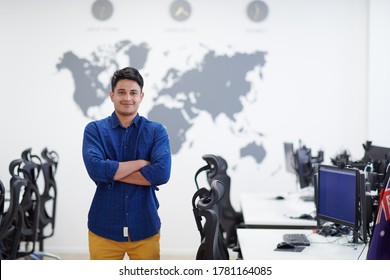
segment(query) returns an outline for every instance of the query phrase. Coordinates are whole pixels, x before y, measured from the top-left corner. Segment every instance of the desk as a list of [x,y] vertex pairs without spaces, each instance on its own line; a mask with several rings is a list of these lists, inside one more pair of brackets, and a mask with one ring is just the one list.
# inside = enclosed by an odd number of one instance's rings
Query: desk
[[[246,260],[317,260],[350,260],[365,259],[367,253],[368,245],[362,244],[352,244],[348,242],[351,238],[349,237],[326,237],[313,233],[312,230],[304,229],[295,230],[289,229],[266,229],[238,228],[237,233],[243,259]],[[312,245],[305,247],[303,251],[299,252],[275,251],[276,245],[283,240],[283,233],[302,233],[306,234]]]
[[314,220],[291,218],[292,217],[298,217],[302,214],[310,214],[314,217],[316,211],[314,201],[303,201],[298,194],[291,194],[285,195],[283,200],[275,200],[276,194],[250,193],[244,193],[240,195],[241,208],[245,224],[252,227],[269,228],[276,228],[280,227],[287,228],[311,228],[316,226],[317,222]]

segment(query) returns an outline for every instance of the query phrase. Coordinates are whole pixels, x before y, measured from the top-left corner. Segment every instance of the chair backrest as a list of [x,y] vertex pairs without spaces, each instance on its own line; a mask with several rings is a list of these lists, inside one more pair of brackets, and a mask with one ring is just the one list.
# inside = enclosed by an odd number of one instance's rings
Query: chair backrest
[[0,181],[0,225],[1,227],[1,223],[4,212],[5,196],[5,188],[1,180]]
[[224,186],[220,181],[214,180],[211,184],[210,190],[203,188],[197,190],[193,196],[192,201],[193,211],[197,227],[200,233],[201,239],[201,243],[198,249],[196,257],[197,260],[225,260],[229,259],[229,254],[220,229],[220,207],[217,203],[224,197]]
[[[24,250],[20,246],[16,258],[31,255],[35,250],[35,244],[37,241],[39,224],[40,206],[40,195],[39,190],[36,184],[36,180],[39,173],[40,166],[32,162],[21,159],[17,159],[10,162],[9,169],[11,175],[10,184],[10,189],[15,192],[13,196],[19,196],[16,198],[21,208],[23,216],[23,220],[21,228],[20,242],[24,242]],[[16,188],[16,191],[12,190]]]
[[[54,151],[50,151],[45,147],[41,152],[41,157],[33,154],[31,148],[23,151],[21,157],[24,161],[24,171],[28,173],[32,183],[36,185],[40,191],[40,203],[38,237],[39,249],[42,253],[44,250],[44,239],[45,239],[54,235],[57,198],[57,186],[55,176],[57,170],[59,155]],[[40,186],[37,181],[40,174],[43,176],[43,183],[40,179]]]
[[17,259],[18,253],[24,220],[23,210],[21,204],[21,194],[24,188],[28,187],[28,181],[22,178],[17,179],[13,178],[10,185],[10,197],[8,207],[5,212],[3,218],[1,222],[0,233],[0,239],[1,259]]
[[210,154],[206,154],[201,157],[207,162],[210,167],[210,169],[206,171],[207,176],[207,180],[210,186],[213,180],[217,180],[221,181],[225,188],[225,194],[223,198],[220,202],[221,208],[222,206],[224,214],[231,214],[235,216],[236,212],[231,203],[230,197],[231,179],[227,172],[227,168],[228,166],[226,160],[220,156]]
[[3,226],[2,222],[4,213],[5,195],[5,188],[1,180],[0,181],[0,259],[4,259],[6,257],[4,256],[3,255],[3,248],[1,240],[1,231]]
[[44,161],[41,165],[42,175],[43,173],[44,183],[43,190],[41,193],[41,205],[40,214],[39,233],[38,237],[40,249],[40,251],[44,251],[43,244],[43,240],[54,235],[56,213],[57,195],[57,184],[55,179],[55,175],[57,170],[58,164],[58,154],[54,151],[50,151],[46,148],[44,148],[41,153],[41,155]]
[[227,172],[228,166],[227,162],[223,157],[216,155],[211,154],[207,154],[202,156],[202,157],[207,163],[208,168],[204,167],[203,166],[203,170],[206,170],[207,180],[210,186],[213,180],[221,181],[225,188],[225,194],[219,203],[221,207],[221,217],[220,221],[222,230],[223,230],[225,241],[229,247],[233,247],[237,245],[237,237],[236,230],[239,224],[244,223],[242,213],[236,211],[231,203],[230,195],[231,183],[231,179]]
[[38,185],[37,181],[39,176],[40,176],[42,161],[39,156],[32,154],[31,150],[33,150],[30,148],[25,150],[24,150],[21,155],[21,159],[23,160],[23,164],[20,164],[19,169],[19,173],[20,173],[34,184],[38,187]]

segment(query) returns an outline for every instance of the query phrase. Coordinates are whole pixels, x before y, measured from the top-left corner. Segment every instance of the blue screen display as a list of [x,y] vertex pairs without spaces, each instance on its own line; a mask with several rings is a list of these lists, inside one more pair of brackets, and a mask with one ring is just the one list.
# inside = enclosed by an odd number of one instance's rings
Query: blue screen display
[[318,191],[317,195],[318,203],[317,215],[322,218],[335,222],[339,222],[352,227],[356,224],[357,217],[358,186],[357,188],[358,180],[358,174],[356,170],[346,169],[340,169],[336,167],[332,167],[320,166],[319,170],[318,185]]

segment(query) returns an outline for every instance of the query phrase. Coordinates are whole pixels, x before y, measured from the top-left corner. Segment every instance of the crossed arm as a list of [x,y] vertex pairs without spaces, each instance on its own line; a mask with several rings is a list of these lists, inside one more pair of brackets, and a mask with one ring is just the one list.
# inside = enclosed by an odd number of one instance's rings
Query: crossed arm
[[146,186],[151,186],[151,182],[150,182],[143,176],[139,170],[145,166],[150,164],[151,163],[145,160],[132,160],[134,161],[120,162],[119,161],[119,166],[114,176],[114,180],[115,180],[127,183]]

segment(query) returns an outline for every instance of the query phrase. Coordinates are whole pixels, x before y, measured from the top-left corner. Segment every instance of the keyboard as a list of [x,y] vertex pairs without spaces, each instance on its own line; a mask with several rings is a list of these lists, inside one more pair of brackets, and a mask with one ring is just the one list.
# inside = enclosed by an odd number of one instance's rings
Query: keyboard
[[296,246],[310,246],[310,242],[305,234],[284,234],[283,236],[283,240]]

